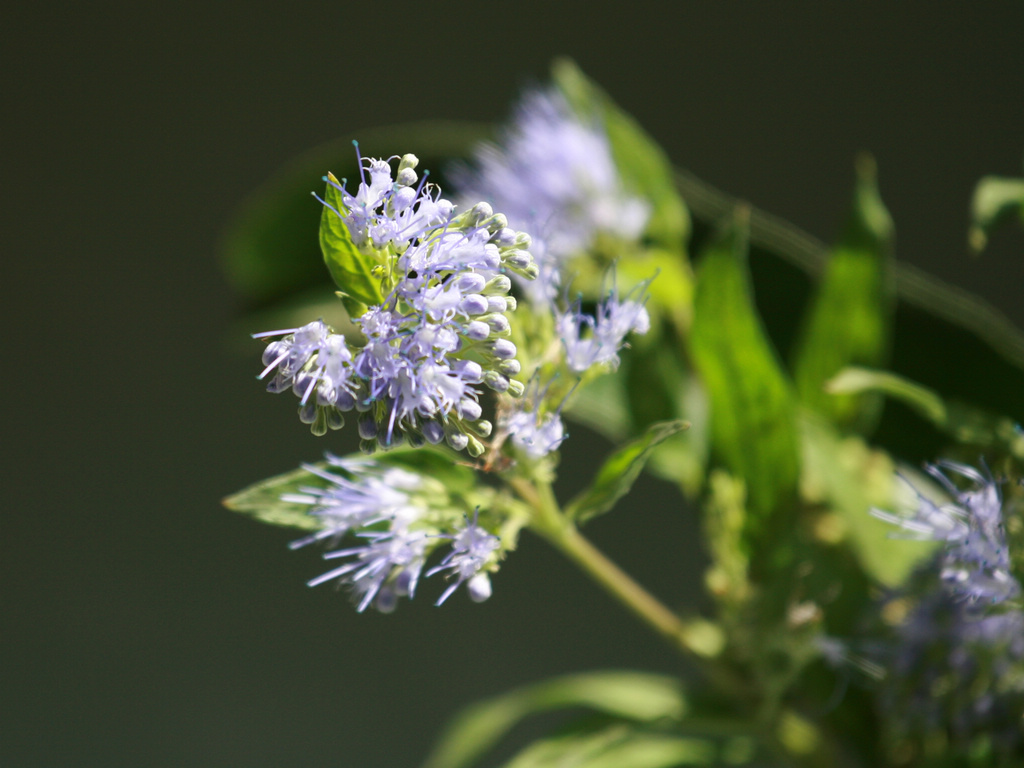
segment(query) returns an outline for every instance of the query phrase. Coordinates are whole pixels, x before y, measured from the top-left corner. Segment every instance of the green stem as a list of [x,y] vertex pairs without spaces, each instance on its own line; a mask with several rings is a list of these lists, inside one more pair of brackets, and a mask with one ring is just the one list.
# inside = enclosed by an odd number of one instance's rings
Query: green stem
[[543,481],[532,483],[521,477],[511,480],[512,486],[523,499],[533,507],[534,515],[531,527],[565,555],[615,599],[679,651],[700,661],[699,667],[725,691],[741,697],[749,686],[720,664],[709,657],[715,655],[701,639],[700,630],[684,621],[581,535],[574,525],[562,512],[553,493],[550,483]]

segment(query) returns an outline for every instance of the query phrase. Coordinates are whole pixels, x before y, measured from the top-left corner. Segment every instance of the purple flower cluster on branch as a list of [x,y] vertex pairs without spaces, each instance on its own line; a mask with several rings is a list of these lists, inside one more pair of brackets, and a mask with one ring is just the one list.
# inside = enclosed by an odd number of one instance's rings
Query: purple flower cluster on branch
[[290,329],[256,334],[260,337],[282,336],[265,348],[261,378],[274,374],[267,387],[272,393],[291,389],[300,400],[300,417],[317,434],[342,427],[345,413],[355,410],[360,414],[359,430],[368,451],[376,445],[390,447],[407,438],[413,445],[447,442],[453,449],[480,455],[493,426],[482,418],[481,388],[518,397],[524,385],[513,378],[520,372],[516,346],[511,340],[510,314],[517,306],[506,271],[530,280],[538,274],[529,252],[530,236],[508,228],[506,219],[483,202],[460,215],[429,184],[416,186],[415,157],[405,156],[394,181],[388,161],[371,159],[356,196],[348,194],[340,184],[344,210],[336,210],[357,246],[368,249],[368,258],[385,261],[388,268],[378,267],[384,300],[353,319],[362,332],[361,343],[335,333],[321,321]]
[[394,466],[385,466],[366,458],[343,458],[327,455],[327,469],[305,464],[304,469],[328,484],[324,486],[306,486],[281,498],[287,502],[310,506],[309,514],[318,519],[322,527],[315,533],[291,543],[294,549],[319,541],[337,545],[347,533],[353,533],[360,543],[328,551],[324,556],[327,560],[344,560],[342,564],[309,581],[310,587],[333,581],[347,587],[360,613],[371,605],[381,612],[392,612],[400,597],[413,598],[428,557],[448,540],[452,547],[438,565],[426,571],[426,577],[448,570],[451,581],[436,603],[440,605],[464,582],[472,600],[479,602],[490,596],[491,588],[487,570],[496,564],[501,540],[478,523],[479,511],[471,518],[456,519],[443,485],[425,475]]
[[[979,733],[993,739],[998,750],[1010,752],[1024,746],[1020,715],[1024,710],[1024,614],[1020,607],[1021,584],[1012,572],[1004,525],[1002,496],[997,482],[969,465],[944,460],[925,469],[947,492],[951,500],[939,505],[914,488],[918,506],[907,516],[872,509],[874,515],[901,528],[909,538],[942,542],[943,548],[912,576],[908,586],[891,596],[890,604],[901,607],[902,618],[894,622],[891,640],[874,644],[874,657],[885,670],[887,679],[881,695],[898,730],[927,732],[946,728],[956,742],[966,744]],[[947,472],[965,479],[970,486],[964,491],[953,483]]]

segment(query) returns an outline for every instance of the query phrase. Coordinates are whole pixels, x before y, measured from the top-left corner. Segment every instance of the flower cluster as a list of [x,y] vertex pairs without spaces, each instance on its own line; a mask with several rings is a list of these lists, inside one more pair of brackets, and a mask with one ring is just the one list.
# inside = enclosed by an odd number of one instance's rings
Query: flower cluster
[[528,92],[518,107],[514,123],[506,130],[500,145],[484,144],[476,152],[474,170],[456,169],[456,180],[466,198],[487,200],[506,213],[513,226],[529,230],[535,237],[535,254],[542,278],[525,289],[535,302],[555,300],[566,260],[593,248],[601,236],[631,242],[639,239],[651,214],[650,204],[624,189],[605,130],[595,116],[589,120],[577,115],[556,88]]
[[515,447],[531,459],[539,459],[555,451],[567,437],[561,417],[561,407],[554,411],[543,411],[547,398],[547,388],[541,390],[539,376],[536,372],[527,387],[525,396],[515,403],[511,411],[502,415],[499,426],[511,439]]
[[[617,289],[613,288],[599,304],[594,316],[583,313],[579,300],[565,312],[556,315],[557,329],[565,347],[567,365],[573,373],[582,374],[596,364],[604,364],[613,369],[617,368],[619,361],[618,353],[624,343],[626,336],[631,333],[645,334],[650,328],[650,318],[642,300],[635,300],[628,297],[620,300]],[[632,293],[643,294],[647,285],[640,285]]]
[[[943,542],[945,547],[914,575],[906,587],[891,597],[888,605],[900,607],[890,643],[875,643],[875,655],[888,674],[882,696],[898,729],[908,732],[947,729],[957,743],[966,744],[979,733],[994,740],[996,749],[1010,751],[1024,747],[1020,719],[1024,706],[1024,613],[1020,609],[1021,586],[1010,570],[1000,490],[996,482],[968,465],[946,461],[926,468],[951,496],[949,503],[936,504],[916,490],[917,507],[909,517],[872,509],[874,515],[898,526],[913,538]],[[942,470],[964,477],[972,486],[967,490],[960,490]]]
[[[997,483],[970,466],[955,462],[945,461],[925,468],[948,492],[953,501],[938,505],[914,489],[918,503],[912,515],[902,516],[875,509],[872,514],[903,529],[911,537],[945,542],[946,546],[942,556],[940,575],[950,593],[965,601],[998,604],[1018,597],[1021,593],[1021,586],[1011,573],[1009,556],[1002,516],[1002,499]],[[965,491],[959,490],[942,470],[953,472],[973,483],[973,488]]]
[[278,393],[290,388],[300,400],[300,417],[317,435],[344,425],[344,412],[359,412],[359,430],[367,451],[377,445],[389,447],[406,438],[414,444],[447,442],[452,448],[479,455],[493,426],[482,418],[481,387],[518,397],[524,385],[513,378],[520,372],[516,346],[508,338],[511,333],[510,313],[517,308],[507,271],[532,280],[538,271],[529,251],[530,236],[507,227],[507,220],[483,202],[458,215],[431,185],[416,185],[415,156],[404,156],[394,179],[389,161],[369,159],[356,195],[349,194],[342,183],[335,186],[344,204],[336,210],[354,244],[377,269],[383,300],[353,319],[364,337],[357,345],[318,320],[303,327],[263,333],[257,337],[283,336],[265,348],[261,378],[274,374],[267,389]]
[[309,581],[310,586],[335,581],[347,587],[360,613],[371,605],[383,612],[393,611],[399,597],[413,597],[427,560],[447,539],[452,547],[438,565],[426,571],[426,577],[448,570],[452,581],[436,602],[439,606],[464,582],[472,600],[480,602],[491,595],[488,573],[496,564],[501,541],[479,524],[477,511],[471,520],[452,508],[443,485],[425,475],[398,467],[382,465],[366,458],[343,458],[327,455],[327,464],[333,471],[313,465],[303,465],[307,471],[328,483],[325,487],[309,486],[282,497],[285,502],[309,505],[311,514],[322,526],[316,533],[291,543],[294,549],[321,540],[337,543],[351,531],[361,543],[325,553],[325,559],[343,559],[345,563]]

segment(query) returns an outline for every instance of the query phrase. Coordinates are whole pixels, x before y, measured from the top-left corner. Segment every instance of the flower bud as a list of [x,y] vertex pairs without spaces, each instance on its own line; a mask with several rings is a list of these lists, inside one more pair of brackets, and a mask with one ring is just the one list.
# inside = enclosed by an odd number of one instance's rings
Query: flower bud
[[511,280],[505,275],[497,275],[489,280],[486,284],[482,292],[487,295],[507,294],[511,287]]
[[498,339],[489,345],[492,353],[498,360],[508,360],[514,358],[517,353],[517,349],[514,343],[506,339]]
[[487,339],[490,334],[490,329],[486,323],[479,321],[472,321],[465,328],[464,335],[472,341],[482,341]]
[[521,365],[519,361],[515,359],[508,360],[503,360],[497,365],[497,369],[502,373],[508,376],[513,376],[518,375],[521,371]]
[[502,393],[508,390],[510,383],[509,379],[495,371],[488,371],[484,376],[483,383],[495,392]]
[[471,457],[476,458],[482,455],[485,451],[485,447],[482,442],[475,437],[471,435],[468,437],[467,452]]

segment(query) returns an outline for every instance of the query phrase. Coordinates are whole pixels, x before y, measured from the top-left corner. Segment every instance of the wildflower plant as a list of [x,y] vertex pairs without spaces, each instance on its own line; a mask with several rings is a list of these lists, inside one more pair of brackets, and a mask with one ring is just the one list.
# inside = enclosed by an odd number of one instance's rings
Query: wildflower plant
[[[1024,525],[1020,514],[1024,429],[992,409],[990,392],[977,392],[988,410],[939,394],[957,386],[943,364],[926,383],[912,380],[893,350],[916,333],[942,334],[950,354],[998,356],[1024,370],[1024,337],[971,298],[900,266],[893,254],[893,223],[882,202],[872,159],[860,157],[848,220],[833,248],[672,168],[655,142],[569,61],[554,67],[553,84],[528,91],[496,139],[417,127],[407,145],[426,148],[447,178],[443,192],[413,154],[364,156],[362,143],[328,155],[349,177],[325,176],[318,203],[320,252],[337,290],[335,303],[308,302],[305,317],[253,335],[263,346],[257,376],[270,392],[296,398],[300,420],[326,441],[304,465],[229,497],[227,506],[266,522],[301,530],[291,548],[319,550],[326,563],[308,584],[341,586],[357,609],[389,612],[426,591],[431,602],[501,600],[500,566],[526,530],[549,542],[689,661],[698,675],[687,685],[669,675],[597,671],[528,686],[463,713],[427,761],[431,768],[474,766],[517,720],[556,702],[600,712],[526,747],[510,765],[664,767],[679,765],[1019,765],[1024,759]],[[668,606],[584,538],[580,528],[597,516],[629,506],[629,491],[646,470],[674,483],[703,527],[709,607],[703,612]],[[302,283],[305,266],[286,267],[261,237],[273,210],[310,183],[306,167],[240,219],[229,241],[229,261],[242,289],[265,303]],[[794,313],[752,285],[749,258],[816,267],[802,294],[805,309],[783,360],[772,312]],[[595,429],[614,445],[582,492],[560,500],[554,488],[561,452],[573,451],[575,424]],[[972,243],[991,230],[1015,199],[995,207],[976,204]],[[336,456],[328,433],[357,433],[360,452]],[[1002,398],[1006,412],[1024,408],[1018,388]],[[974,334],[969,349],[948,328],[955,326]],[[886,398],[910,407],[882,412]],[[916,306],[909,322],[895,309]]]

